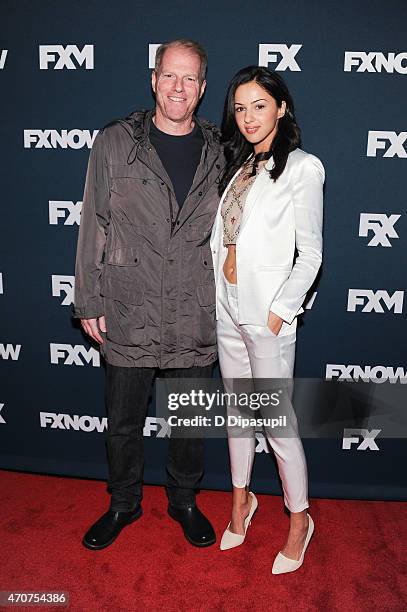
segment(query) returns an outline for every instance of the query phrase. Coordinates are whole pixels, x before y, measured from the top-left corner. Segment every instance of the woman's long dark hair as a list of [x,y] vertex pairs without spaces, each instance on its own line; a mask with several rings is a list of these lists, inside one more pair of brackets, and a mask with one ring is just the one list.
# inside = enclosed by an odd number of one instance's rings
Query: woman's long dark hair
[[221,130],[222,134],[221,141],[223,145],[227,164],[219,185],[219,194],[221,195],[232,177],[253,152],[253,145],[248,142],[239,130],[235,118],[235,95],[237,88],[241,85],[254,81],[273,97],[279,107],[286,101],[286,108],[284,116],[279,119],[278,129],[270,150],[273,156],[274,166],[269,172],[270,178],[276,181],[285,168],[289,153],[301,145],[300,131],[295,118],[293,100],[284,81],[278,73],[272,71],[265,67],[249,66],[240,70],[233,78],[228,89],[225,102]]

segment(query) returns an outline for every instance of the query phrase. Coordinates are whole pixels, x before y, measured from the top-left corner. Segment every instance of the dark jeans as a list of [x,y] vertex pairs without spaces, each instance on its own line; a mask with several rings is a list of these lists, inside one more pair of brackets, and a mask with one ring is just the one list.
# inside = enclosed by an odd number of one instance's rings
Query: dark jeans
[[[213,365],[180,369],[165,369],[134,367],[119,367],[107,363],[106,378],[106,407],[108,419],[107,446],[108,465],[109,469],[108,488],[112,495],[110,509],[116,511],[130,511],[142,500],[142,487],[144,462],[143,441],[143,431],[150,396],[154,379],[158,373],[160,377],[195,378],[211,378]],[[171,438],[169,442],[169,450],[167,462],[167,495],[170,503],[175,507],[184,508],[190,505],[195,505],[195,491],[203,475],[204,467],[204,446],[203,439]]]

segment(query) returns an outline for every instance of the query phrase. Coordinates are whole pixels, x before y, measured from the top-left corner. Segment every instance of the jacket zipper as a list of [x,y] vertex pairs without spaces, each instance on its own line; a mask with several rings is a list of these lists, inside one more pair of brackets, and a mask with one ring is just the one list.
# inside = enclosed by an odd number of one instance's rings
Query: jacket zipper
[[171,190],[167,184],[166,185],[168,193],[170,212],[171,233],[171,237],[172,237],[176,222],[178,218],[180,210],[180,208],[179,207],[178,212],[175,218],[174,217],[174,213]]

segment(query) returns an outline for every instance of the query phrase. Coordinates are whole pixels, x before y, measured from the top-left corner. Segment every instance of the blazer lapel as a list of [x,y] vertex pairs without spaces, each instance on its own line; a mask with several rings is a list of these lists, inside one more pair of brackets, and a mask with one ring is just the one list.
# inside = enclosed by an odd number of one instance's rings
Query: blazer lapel
[[265,166],[260,172],[249,191],[244,206],[239,234],[239,238],[244,229],[257,201],[265,188],[270,186],[271,183],[268,172],[273,166],[273,157],[270,158]]
[[252,185],[245,201],[239,234],[239,238],[244,229],[256,203],[261,193],[267,184],[265,181],[269,179],[264,168],[259,174]]

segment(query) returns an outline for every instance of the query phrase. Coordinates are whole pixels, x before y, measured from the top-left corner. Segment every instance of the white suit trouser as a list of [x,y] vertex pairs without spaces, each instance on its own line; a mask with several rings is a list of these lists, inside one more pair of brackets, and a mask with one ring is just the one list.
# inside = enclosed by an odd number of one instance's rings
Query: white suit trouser
[[[218,306],[219,318],[217,322],[217,336],[220,367],[226,393],[233,393],[233,379],[260,379],[282,378],[292,380],[295,356],[296,331],[286,334],[275,336],[268,327],[246,324],[238,325],[238,309],[237,286],[229,283],[222,273],[222,280],[225,284],[224,299],[218,297]],[[291,402],[287,401],[289,406],[284,409],[287,416],[289,437],[281,437],[281,429],[278,436],[272,434],[274,430],[265,428],[265,435],[275,454],[282,483],[285,505],[292,512],[299,512],[309,507],[307,495],[308,487],[307,466],[302,443],[298,433],[297,420]],[[254,458],[256,441],[254,428],[250,426],[249,430],[240,431],[235,438],[228,427],[228,439],[233,487],[243,488],[249,485]],[[227,405],[228,414],[236,414],[236,406]]]

